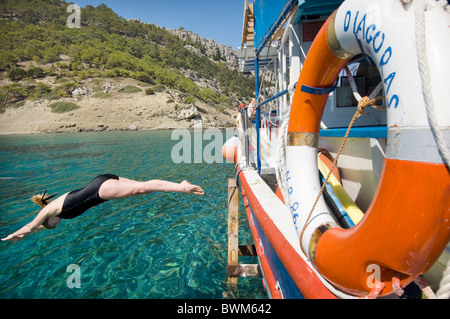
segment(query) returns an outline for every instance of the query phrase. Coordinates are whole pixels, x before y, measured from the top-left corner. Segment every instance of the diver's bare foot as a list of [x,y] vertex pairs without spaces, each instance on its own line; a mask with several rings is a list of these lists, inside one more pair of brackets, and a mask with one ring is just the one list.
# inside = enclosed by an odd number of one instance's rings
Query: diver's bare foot
[[200,195],[204,195],[204,191],[200,186],[194,185],[185,180],[186,181],[184,181],[180,183],[183,187],[183,193],[193,194]]

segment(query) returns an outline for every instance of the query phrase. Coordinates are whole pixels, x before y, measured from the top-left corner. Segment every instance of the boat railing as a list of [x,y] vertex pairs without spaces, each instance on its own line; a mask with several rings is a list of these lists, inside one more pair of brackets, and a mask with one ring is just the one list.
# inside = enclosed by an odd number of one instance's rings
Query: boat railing
[[[261,166],[260,145],[260,139],[261,117],[261,107],[279,98],[280,98],[289,93],[292,93],[292,90],[295,89],[297,82],[294,85],[286,89],[263,101],[256,105],[256,140],[257,144],[256,151],[256,162],[258,173],[262,172],[261,171]],[[248,123],[249,119],[247,113],[247,106],[241,110],[243,117],[243,127],[245,134],[245,152],[246,156],[247,166],[249,165],[249,160],[248,131],[247,133],[249,127]],[[270,111],[269,116],[270,118]]]
[[[258,104],[257,103],[257,108],[259,108],[263,106],[272,101],[276,100],[276,99],[281,97],[290,92],[292,90],[289,88],[286,89],[278,93],[262,102]],[[295,90],[296,84],[296,82],[293,87]]]

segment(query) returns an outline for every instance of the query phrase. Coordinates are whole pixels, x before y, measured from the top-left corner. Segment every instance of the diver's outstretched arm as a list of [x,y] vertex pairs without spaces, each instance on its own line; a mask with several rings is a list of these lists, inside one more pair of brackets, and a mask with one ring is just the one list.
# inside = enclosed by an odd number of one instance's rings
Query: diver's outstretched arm
[[46,219],[52,216],[56,216],[60,214],[64,200],[67,194],[62,196],[51,202],[41,210],[33,220],[15,232],[11,234],[6,237],[1,239],[3,241],[9,241],[16,242],[22,240],[25,236],[46,228],[42,225]]

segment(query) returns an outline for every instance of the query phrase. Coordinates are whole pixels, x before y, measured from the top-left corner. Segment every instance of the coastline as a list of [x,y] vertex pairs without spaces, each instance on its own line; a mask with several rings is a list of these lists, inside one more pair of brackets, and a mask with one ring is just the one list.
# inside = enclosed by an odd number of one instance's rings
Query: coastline
[[[234,127],[235,119],[230,108],[215,107],[198,100],[187,104],[179,92],[168,90],[147,95],[143,92],[131,93],[112,92],[105,97],[95,97],[91,95],[86,95],[78,97],[62,98],[57,101],[41,100],[31,101],[26,99],[22,106],[9,105],[0,116],[0,135],[63,133],[114,131],[158,130],[183,129],[194,128],[194,125],[200,125],[204,128],[223,128]],[[64,113],[52,113],[50,105],[55,102],[69,102],[74,103],[80,108]]]

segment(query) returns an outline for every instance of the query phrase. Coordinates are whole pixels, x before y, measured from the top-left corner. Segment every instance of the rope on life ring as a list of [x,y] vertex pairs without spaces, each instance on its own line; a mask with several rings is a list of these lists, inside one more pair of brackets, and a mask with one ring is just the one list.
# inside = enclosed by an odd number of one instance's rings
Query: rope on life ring
[[300,246],[304,254],[307,255],[307,254],[301,244],[306,227],[313,213],[319,199],[322,195],[325,188],[335,168],[336,168],[339,157],[341,154],[351,129],[356,119],[363,115],[366,107],[370,106],[378,108],[375,104],[377,100],[384,99],[384,97],[376,97],[381,91],[383,87],[383,82],[380,82],[377,86],[369,96],[361,97],[356,87],[356,84],[350,71],[346,65],[345,68],[353,93],[358,103],[357,105],[357,109],[351,120],[334,160],[330,169],[325,179],[314,203],[309,213],[299,238],[300,242]]

